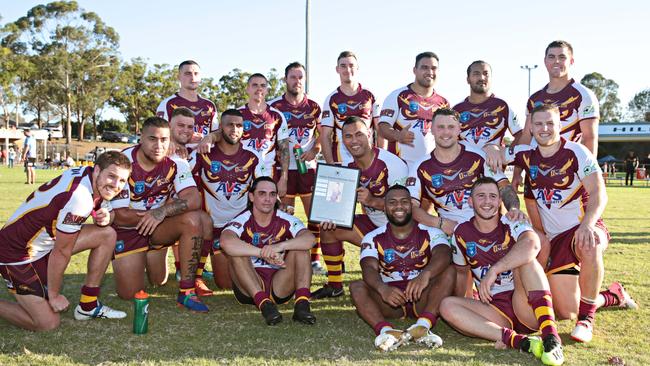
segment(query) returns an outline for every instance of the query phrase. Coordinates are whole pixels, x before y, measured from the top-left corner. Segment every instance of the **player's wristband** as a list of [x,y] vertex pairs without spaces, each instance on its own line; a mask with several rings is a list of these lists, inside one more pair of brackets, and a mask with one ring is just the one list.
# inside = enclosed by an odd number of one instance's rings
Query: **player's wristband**
[[439,217],[439,223],[437,228],[441,230],[443,225],[443,220],[445,220],[441,217]]

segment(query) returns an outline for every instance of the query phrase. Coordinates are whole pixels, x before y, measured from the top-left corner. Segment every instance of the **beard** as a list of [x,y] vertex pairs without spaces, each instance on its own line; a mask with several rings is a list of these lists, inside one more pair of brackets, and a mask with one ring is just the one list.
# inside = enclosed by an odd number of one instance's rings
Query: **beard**
[[230,144],[231,145],[236,145],[240,142],[241,138],[241,136],[235,140],[230,138],[228,135],[224,134],[223,133],[222,137],[226,143]]
[[472,85],[472,87],[471,88],[474,93],[481,94],[486,94],[488,91],[489,90],[487,85]]
[[412,218],[412,212],[410,212],[406,214],[402,220],[397,220],[394,216],[390,215],[386,215],[387,218],[390,223],[396,226],[401,227],[405,226],[411,222]]

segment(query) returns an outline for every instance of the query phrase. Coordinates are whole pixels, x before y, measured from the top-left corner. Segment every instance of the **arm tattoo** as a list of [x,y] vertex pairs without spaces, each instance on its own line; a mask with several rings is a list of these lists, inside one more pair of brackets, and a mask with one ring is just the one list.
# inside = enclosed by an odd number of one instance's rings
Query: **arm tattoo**
[[278,148],[280,155],[280,160],[281,164],[282,172],[284,172],[288,171],[289,161],[290,161],[289,140],[287,139],[283,139],[278,142]]
[[507,185],[500,189],[500,193],[502,198],[503,203],[507,210],[510,210],[511,208],[515,208],[519,209],[520,205],[520,202],[516,192],[514,190],[511,185]]
[[203,242],[203,238],[199,236],[195,236],[191,238],[193,247],[192,248],[192,255],[189,261],[189,265],[188,272],[184,279],[187,280],[192,280],[196,273],[200,259],[200,253],[202,246]]
[[187,200],[179,198],[173,198],[171,202],[162,207],[164,210],[164,217],[168,217],[177,215],[182,213],[186,211],[188,207]]

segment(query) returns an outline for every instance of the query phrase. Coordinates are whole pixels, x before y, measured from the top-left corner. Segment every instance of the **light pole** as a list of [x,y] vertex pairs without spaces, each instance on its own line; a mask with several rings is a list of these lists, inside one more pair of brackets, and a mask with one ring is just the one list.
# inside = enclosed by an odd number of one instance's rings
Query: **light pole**
[[533,66],[526,65],[522,65],[524,66],[520,66],[520,68],[528,71],[528,94],[529,98],[531,94],[531,71],[537,68],[539,66],[537,65],[531,65]]
[[310,48],[309,50],[310,42],[310,0],[306,0],[306,11],[305,15],[306,29],[305,38],[306,42],[305,47],[305,66],[306,70],[305,71],[306,75],[305,92],[307,95],[309,92],[310,76]]

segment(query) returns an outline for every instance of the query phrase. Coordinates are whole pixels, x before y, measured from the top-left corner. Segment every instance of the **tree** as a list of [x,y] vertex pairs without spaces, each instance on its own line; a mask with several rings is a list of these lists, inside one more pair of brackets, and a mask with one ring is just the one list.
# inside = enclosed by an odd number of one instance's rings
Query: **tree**
[[594,72],[585,75],[580,82],[593,91],[598,99],[600,107],[600,120],[607,122],[620,122],[621,114],[620,105],[620,100],[617,95],[619,86],[615,81],[605,78],[601,73]]
[[[215,103],[218,111],[223,111],[229,108],[236,108],[244,105],[248,99],[246,92],[247,81],[251,74],[236,68],[227,74],[222,76],[216,86],[217,90],[215,92],[213,87],[208,85],[214,85],[212,79],[208,79],[209,81],[204,84],[202,91],[209,95],[213,96],[211,100]],[[276,69],[272,68],[267,75],[269,90],[266,100],[270,100],[282,95],[283,91],[281,80],[277,73]]]
[[96,13],[83,11],[75,1],[58,1],[43,5],[38,5],[29,10],[25,16],[6,26],[6,31],[0,44],[10,49],[18,55],[39,57],[39,74],[45,82],[38,87],[46,91],[48,102],[57,107],[66,120],[66,144],[71,142],[71,120],[73,112],[77,112],[78,122],[82,124],[90,106],[98,107],[98,103],[89,103],[85,100],[79,100],[85,96],[102,94],[93,89],[106,87],[106,83],[88,83],[96,69],[112,64],[117,57],[119,37],[115,30],[104,23]]
[[628,104],[628,112],[633,121],[646,121],[650,122],[650,88],[641,91],[635,94]]

